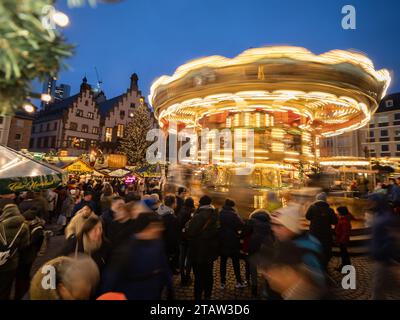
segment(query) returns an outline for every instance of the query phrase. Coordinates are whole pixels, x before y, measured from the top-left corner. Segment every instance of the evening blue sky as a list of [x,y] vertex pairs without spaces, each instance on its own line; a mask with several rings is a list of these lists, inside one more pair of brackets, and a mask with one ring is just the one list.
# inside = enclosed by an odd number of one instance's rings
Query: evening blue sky
[[[400,27],[400,0],[349,0],[345,1],[333,0],[141,0],[126,0],[118,4],[110,5],[99,3],[94,9],[88,5],[78,8],[69,8],[64,0],[57,0],[57,8],[68,14],[71,23],[63,31],[68,40],[77,45],[75,56],[66,61],[71,68],[67,71],[61,71],[58,82],[72,85],[72,94],[77,92],[83,76],[87,75],[89,83],[96,83],[95,65],[99,72],[107,98],[111,98],[124,92],[128,87],[131,73],[136,72],[139,77],[139,85],[146,98],[152,82],[158,77],[164,74],[172,74],[178,66],[192,59],[210,55],[220,55],[232,57],[249,48],[267,45],[287,44],[305,47],[315,53],[321,53],[334,49],[354,49],[366,53],[372,60],[377,68],[386,68],[391,71],[393,80],[389,92],[400,91],[400,61],[399,57],[400,47],[399,35]],[[345,4],[351,4],[356,8],[357,18],[357,30],[343,30],[341,26],[342,15],[341,10]]]

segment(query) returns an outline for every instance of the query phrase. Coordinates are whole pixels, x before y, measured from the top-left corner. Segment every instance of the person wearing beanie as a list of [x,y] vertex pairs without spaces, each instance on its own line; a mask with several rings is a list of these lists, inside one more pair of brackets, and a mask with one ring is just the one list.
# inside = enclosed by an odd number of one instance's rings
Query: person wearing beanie
[[301,228],[301,206],[295,203],[289,203],[287,206],[274,211],[271,216],[272,231],[273,231],[275,239],[279,242],[290,242],[302,250],[303,254],[303,263],[313,271],[314,280],[321,285],[325,285],[325,271],[323,267],[322,254],[323,254],[322,247],[317,238],[307,232],[304,232]]
[[231,258],[236,280],[236,288],[242,288],[247,286],[247,283],[242,281],[240,270],[240,232],[242,232],[244,227],[244,222],[238,213],[235,209],[235,202],[230,199],[226,199],[223,207],[219,214],[219,221],[220,227],[219,231],[220,251],[221,260],[220,263],[221,289],[225,289],[226,283],[226,267],[228,258]]
[[181,285],[185,286],[189,284],[190,280],[191,265],[190,260],[188,254],[188,248],[189,243],[186,234],[186,227],[193,214],[195,210],[194,200],[190,197],[185,199],[182,209],[178,213],[178,220],[180,231],[180,257],[179,262],[181,277]]
[[341,261],[341,266],[336,269],[337,271],[341,272],[342,268],[347,265],[351,265],[350,257],[347,250],[348,243],[349,245],[351,229],[352,229],[351,224],[352,216],[348,210],[346,206],[341,206],[336,209],[339,217],[338,222],[335,229],[336,237],[336,244],[340,247]]
[[206,195],[200,198],[198,209],[194,212],[193,217],[188,223],[186,233],[189,243],[189,257],[192,263],[194,275],[194,297],[197,301],[203,298],[210,300],[213,286],[213,268],[214,262],[218,257],[219,238],[218,237],[218,216],[216,211],[212,204],[212,199]]
[[323,192],[316,196],[316,201],[312,204],[311,204],[306,213],[306,219],[310,221],[310,233],[317,238],[320,242],[323,248],[324,259],[323,262],[325,269],[326,269],[330,260],[332,256],[333,234],[332,225],[336,225],[338,221],[336,215],[334,211],[330,206],[327,201],[327,194]]

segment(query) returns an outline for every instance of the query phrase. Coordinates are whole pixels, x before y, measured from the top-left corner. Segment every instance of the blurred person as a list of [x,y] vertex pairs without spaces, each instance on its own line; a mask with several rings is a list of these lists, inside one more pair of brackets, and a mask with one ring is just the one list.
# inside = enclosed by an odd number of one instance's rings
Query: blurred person
[[369,209],[375,214],[372,229],[371,255],[374,262],[374,267],[373,286],[372,299],[377,300],[386,299],[391,292],[397,292],[400,284],[399,272],[400,268],[400,217],[394,214],[393,211],[382,194],[372,194],[368,196],[369,204]]
[[[99,271],[95,262],[89,256],[79,256],[76,258],[61,256],[47,262],[36,272],[32,279],[29,292],[31,300],[88,300],[93,294],[99,282]],[[56,277],[56,288],[45,288],[43,285],[44,277],[48,277],[49,273],[47,271],[49,267],[53,267],[55,269]]]
[[72,218],[72,212],[75,204],[74,203],[74,199],[71,193],[73,191],[71,190],[66,190],[65,194],[64,195],[64,199],[62,202],[60,209],[58,223],[62,226],[60,230],[58,231],[58,235],[61,235],[65,233],[65,229],[66,227],[70,222]]
[[160,300],[164,289],[168,289],[168,298],[173,298],[172,277],[165,252],[165,247],[162,240],[163,224],[159,215],[153,212],[143,211],[136,216],[136,231],[118,250],[115,255],[115,258],[110,261],[105,270],[102,279],[102,292],[119,292],[124,294],[128,300]]
[[[0,216],[1,218],[2,211],[5,206],[5,205],[10,204],[16,204],[15,201],[15,194],[13,193],[11,194],[0,195]],[[18,205],[17,205],[18,207],[20,206]],[[21,208],[20,211],[22,211]]]
[[35,202],[35,196],[34,192],[31,191],[27,191],[25,194],[23,201],[19,203],[19,208],[21,212],[22,213],[30,209],[36,205]]
[[38,217],[38,212],[37,208],[33,207],[32,208],[24,212],[23,215],[26,221],[26,223],[29,229],[29,245],[22,249],[21,248],[16,274],[15,285],[15,289],[14,300],[21,300],[28,291],[30,284],[30,273],[34,262],[44,242],[45,238],[45,233],[44,228],[45,222]]
[[87,218],[78,234],[74,234],[69,237],[61,251],[61,255],[69,256],[70,255],[76,255],[80,253],[86,254],[92,258],[101,272],[106,263],[106,262],[110,248],[110,242],[104,238],[102,223],[102,219],[95,215]]
[[387,194],[388,200],[394,207],[399,206],[400,202],[400,186],[397,184],[396,179],[390,177],[389,182],[388,190]]
[[47,203],[49,222],[50,222],[55,218],[56,214],[56,207],[57,203],[58,195],[57,193],[50,189],[46,189],[43,193],[43,197],[46,199]]
[[46,223],[50,223],[49,207],[49,203],[46,197],[46,193],[45,190],[41,190],[40,192],[35,192],[34,197],[34,205],[39,211],[40,217],[46,221]]
[[89,217],[91,217],[95,216],[95,214],[92,209],[90,205],[84,205],[75,215],[71,220],[65,229],[65,238],[67,239],[71,237],[72,235],[76,235],[79,234],[83,226],[83,225]]
[[332,256],[333,232],[332,225],[336,225],[338,221],[337,217],[333,209],[329,205],[327,201],[327,195],[324,191],[316,196],[316,201],[312,204],[311,204],[306,213],[306,219],[310,221],[310,234],[311,234],[318,239],[322,246],[324,256],[323,260],[323,264],[326,269],[329,262]]
[[114,192],[112,186],[108,183],[106,182],[102,188],[101,191],[100,197],[100,202],[101,212],[102,214],[106,211],[110,210],[112,198],[118,195]]
[[[262,245],[269,247],[273,245],[274,240],[274,236],[271,227],[271,219],[269,214],[266,210],[262,209],[257,209],[250,214],[249,218],[246,223],[246,230],[249,235],[247,252],[248,254],[248,259],[250,276],[251,290],[253,297],[257,297],[258,293],[258,280],[257,267],[253,260],[254,256],[259,252]],[[268,294],[269,285],[267,283],[267,288],[265,288]]]
[[153,203],[152,210],[156,212],[158,209],[161,203],[159,194],[157,193],[151,193],[150,196],[151,199],[153,199]]
[[164,199],[164,203],[159,206],[157,212],[160,216],[164,224],[164,231],[163,236],[165,243],[166,248],[166,252],[168,259],[170,267],[174,274],[178,274],[177,268],[179,267],[179,245],[180,235],[179,222],[174,210],[176,206],[176,200],[175,196],[171,195],[167,195]]
[[285,207],[281,208],[274,211],[271,216],[271,227],[276,241],[283,242],[291,242],[301,249],[303,250],[303,261],[308,267],[314,271],[313,274],[315,278],[315,282],[325,285],[326,281],[325,276],[325,269],[323,263],[323,249],[318,239],[309,233],[301,231],[301,222],[300,218],[301,214],[301,208],[298,204],[290,203]]
[[349,244],[350,240],[350,236],[352,227],[351,224],[352,216],[348,210],[348,208],[344,206],[341,206],[336,209],[339,216],[335,231],[336,233],[336,243],[340,249],[341,261],[341,265],[335,270],[341,272],[343,267],[347,265],[351,265],[350,257],[347,248]]
[[240,233],[244,227],[244,223],[237,211],[235,209],[235,202],[230,199],[226,199],[222,208],[219,214],[219,223],[220,227],[219,232],[220,254],[220,267],[221,289],[225,289],[226,285],[226,267],[228,258],[231,258],[236,280],[235,288],[242,288],[247,286],[247,283],[243,282],[240,273]]
[[179,225],[180,233],[180,247],[179,266],[181,278],[181,285],[188,285],[190,281],[191,265],[188,253],[189,245],[188,240],[186,234],[186,227],[193,214],[195,210],[194,200],[190,197],[185,199],[183,206],[179,212],[177,217]]
[[178,214],[183,206],[184,202],[185,199],[187,195],[187,191],[185,187],[179,187],[177,192],[176,199],[176,204],[175,213]]
[[263,246],[261,250],[257,255],[255,260],[257,261],[258,269],[263,277],[267,280],[273,290],[279,293],[284,300],[317,300],[323,298],[325,293],[325,285],[315,281],[315,271],[305,264],[303,258],[303,251],[292,242],[278,242],[271,246]]
[[12,286],[16,274],[21,252],[29,245],[29,229],[25,221],[25,220],[16,204],[5,204],[2,209],[2,213],[0,217],[0,300],[9,300]]
[[198,208],[193,215],[192,219],[188,223],[186,233],[189,243],[189,258],[192,264],[194,275],[194,297],[196,300],[200,300],[204,297],[206,299],[211,299],[213,284],[213,268],[214,262],[218,257],[219,240],[218,233],[218,216],[216,210],[212,204],[212,199],[206,195],[200,198]]
[[138,192],[134,192],[132,193],[128,193],[125,197],[125,201],[126,203],[133,202],[137,202],[141,201],[141,197],[139,193]]
[[78,199],[76,204],[75,204],[73,209],[72,212],[72,216],[73,216],[86,205],[90,206],[90,207],[95,214],[96,212],[97,205],[93,200],[93,193],[90,191],[84,191],[84,193],[83,198]]

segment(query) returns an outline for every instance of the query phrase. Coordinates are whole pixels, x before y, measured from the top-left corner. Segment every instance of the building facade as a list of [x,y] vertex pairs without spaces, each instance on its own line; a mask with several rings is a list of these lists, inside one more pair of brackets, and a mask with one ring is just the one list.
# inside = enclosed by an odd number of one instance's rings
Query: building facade
[[[80,92],[63,100],[57,101],[47,106],[37,114],[32,129],[32,136],[30,140],[30,150],[38,152],[47,152],[51,150],[57,152],[63,150],[67,151],[69,155],[79,155],[87,152],[92,148],[101,147],[104,153],[116,152],[118,144],[118,140],[123,137],[126,127],[133,117],[135,108],[140,105],[148,106],[138,87],[138,78],[136,74],[131,75],[131,84],[127,91],[123,94],[107,100],[103,92],[91,87],[87,82],[86,77],[84,78],[80,88]],[[150,118],[154,118],[149,108]]]
[[8,116],[0,117],[0,143],[16,150],[28,149],[31,135],[32,124],[34,119],[33,115],[27,113],[27,112],[21,110],[16,112],[14,116]]
[[382,100],[377,111],[368,125],[360,130],[359,129],[360,135],[361,146],[364,153],[371,157],[400,157],[400,93],[395,93],[386,96]]
[[364,155],[361,147],[360,138],[360,134],[358,130],[357,131],[345,133],[334,137],[322,138],[320,141],[320,153],[321,157],[332,157],[336,156],[343,157],[363,157]]
[[61,101],[49,105],[38,113],[33,125],[30,146],[31,150],[40,152],[67,150],[70,155],[77,155],[93,146],[97,145],[100,135],[100,113],[90,86],[86,83],[88,79],[84,78],[79,93]]

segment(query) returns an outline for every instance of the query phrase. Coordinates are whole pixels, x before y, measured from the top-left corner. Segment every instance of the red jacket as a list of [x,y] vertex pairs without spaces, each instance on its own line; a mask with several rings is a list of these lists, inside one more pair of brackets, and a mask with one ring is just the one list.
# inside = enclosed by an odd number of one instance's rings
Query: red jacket
[[340,245],[341,244],[347,245],[349,243],[351,230],[351,215],[347,215],[349,216],[339,216],[338,222],[336,226],[336,243]]

